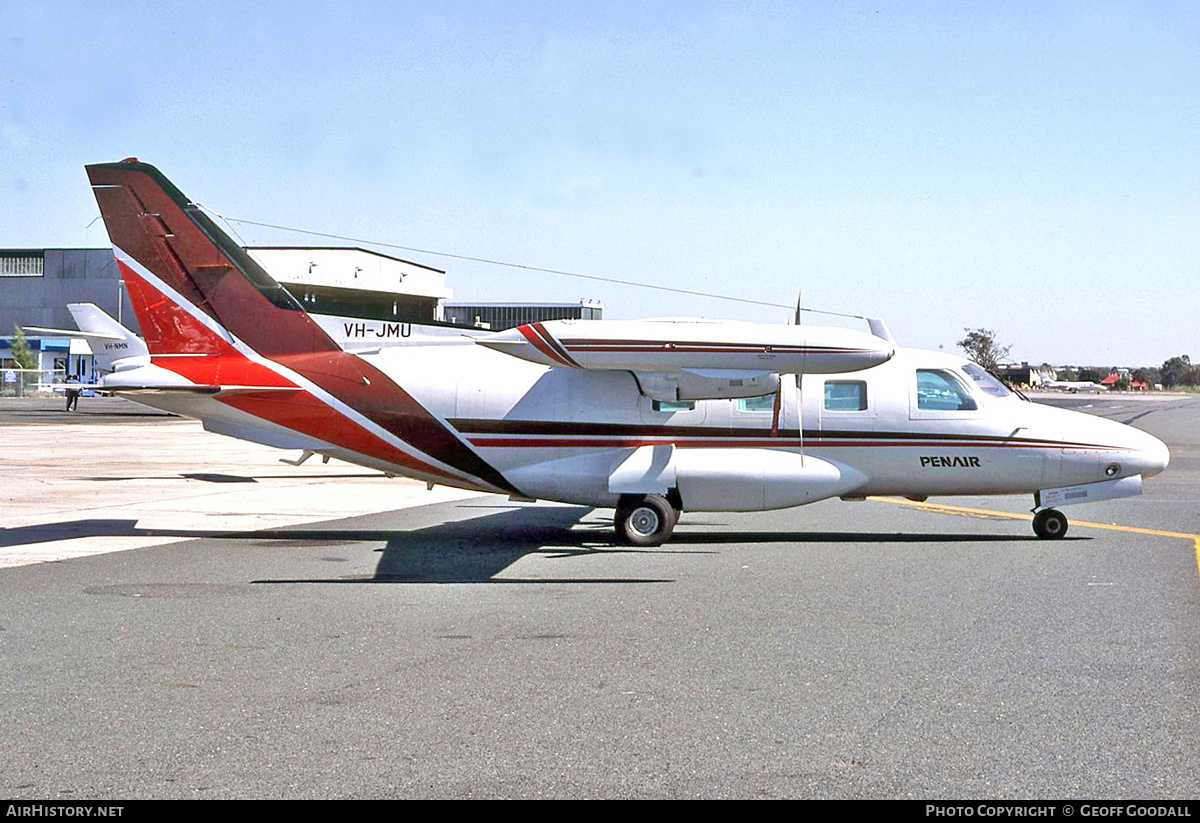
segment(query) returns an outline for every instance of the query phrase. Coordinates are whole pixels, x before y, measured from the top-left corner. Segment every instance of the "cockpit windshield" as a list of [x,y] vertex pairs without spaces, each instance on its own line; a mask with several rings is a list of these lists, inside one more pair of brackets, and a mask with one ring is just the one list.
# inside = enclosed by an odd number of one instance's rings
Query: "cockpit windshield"
[[924,411],[971,411],[978,409],[976,401],[971,395],[966,385],[949,370],[933,369],[917,369],[917,408]]
[[1000,398],[1010,396],[1012,393],[1004,383],[980,366],[974,363],[968,363],[963,366],[963,370],[987,395]]

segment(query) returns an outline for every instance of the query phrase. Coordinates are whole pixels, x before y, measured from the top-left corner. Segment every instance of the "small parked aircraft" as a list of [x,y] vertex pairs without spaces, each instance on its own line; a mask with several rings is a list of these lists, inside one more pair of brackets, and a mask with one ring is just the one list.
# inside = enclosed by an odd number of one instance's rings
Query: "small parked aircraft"
[[1046,389],[1071,393],[1086,392],[1091,392],[1095,393],[1107,391],[1107,387],[1103,385],[1090,381],[1049,381],[1044,386]]
[[[838,328],[671,319],[631,321],[551,321],[495,332],[436,324],[406,324],[406,335],[387,334],[387,323],[310,314],[154,167],[133,159],[86,167],[145,341],[112,351],[102,389],[202,421],[207,430],[274,446],[332,457],[434,484],[614,509],[617,536],[641,547],[665,542],[683,511],[753,511],[797,506],[833,497],[1034,494],[1034,532],[1049,539],[1064,536],[1068,521],[1052,506],[1139,494],[1143,478],[1160,473],[1170,461],[1166,445],[1146,433],[1108,420],[1026,402],[977,365],[944,353],[898,348],[881,322],[870,322],[871,333]],[[76,321],[100,340],[121,335],[114,320],[78,310]]]

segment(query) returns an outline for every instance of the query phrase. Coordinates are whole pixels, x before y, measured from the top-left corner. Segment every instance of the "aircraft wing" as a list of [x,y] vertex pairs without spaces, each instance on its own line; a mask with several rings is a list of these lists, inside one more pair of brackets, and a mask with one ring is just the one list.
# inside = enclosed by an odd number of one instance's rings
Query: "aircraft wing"
[[875,366],[893,357],[896,343],[889,338],[842,328],[667,319],[631,321],[549,321],[530,324],[474,338],[478,344],[524,360],[552,367],[632,371],[643,394],[656,400],[672,401],[763,396],[777,391],[781,374],[851,372]]
[[839,373],[864,369],[888,361],[895,352],[895,343],[867,333],[832,327],[771,325],[728,321],[643,320],[635,321],[558,320],[529,324],[475,338],[476,343],[533,362],[557,367],[655,372],[673,372],[683,369],[733,370],[781,373]]

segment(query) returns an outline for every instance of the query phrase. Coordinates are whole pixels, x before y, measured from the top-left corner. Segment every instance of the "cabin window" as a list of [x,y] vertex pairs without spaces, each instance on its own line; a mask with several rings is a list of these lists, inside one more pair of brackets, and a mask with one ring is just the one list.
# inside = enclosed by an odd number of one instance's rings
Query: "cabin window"
[[967,375],[973,379],[987,395],[994,397],[1006,397],[1013,394],[1004,383],[982,367],[974,363],[968,363],[962,367]]
[[695,402],[669,401],[664,401],[654,400],[651,407],[656,411],[670,413],[689,411],[694,410],[696,405]]
[[824,390],[824,410],[829,411],[862,411],[867,409],[867,393],[865,381],[831,381],[825,381]]
[[918,409],[938,411],[968,411],[977,409],[977,404],[964,384],[948,370],[917,370],[917,387]]
[[737,407],[739,411],[748,412],[773,412],[775,401],[775,394],[769,394],[757,397],[743,398],[737,399]]

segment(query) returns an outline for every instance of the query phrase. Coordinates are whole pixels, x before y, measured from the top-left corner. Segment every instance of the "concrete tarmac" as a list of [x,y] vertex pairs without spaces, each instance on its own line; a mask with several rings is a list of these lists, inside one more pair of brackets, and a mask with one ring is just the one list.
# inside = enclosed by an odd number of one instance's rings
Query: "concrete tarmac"
[[608,512],[561,505],[515,505],[491,496],[426,497],[424,486],[314,459],[297,468],[278,463],[279,453],[211,435],[175,418],[94,421],[48,422],[0,404],[6,527],[0,534],[6,556],[108,543],[108,552],[0,569],[0,793],[12,798],[609,797],[1195,798],[1200,791],[1200,553],[1200,399],[1086,398],[1092,412],[1130,420],[1169,442],[1173,465],[1136,498],[1066,508],[1072,531],[1062,542],[1034,539],[1024,498],[957,498],[938,508],[887,500],[831,501],[777,513],[685,515],[670,545],[650,551],[614,547]]
[[297,460],[300,455],[204,432],[198,421],[182,419],[118,398],[81,398],[77,412],[66,413],[64,400],[0,398],[0,424],[3,428],[0,474],[4,479],[4,529],[0,531],[0,568],[137,548],[199,537],[320,521],[474,496],[440,486],[431,491],[417,481],[387,477],[375,471],[313,457],[296,467],[282,463],[281,459]]

